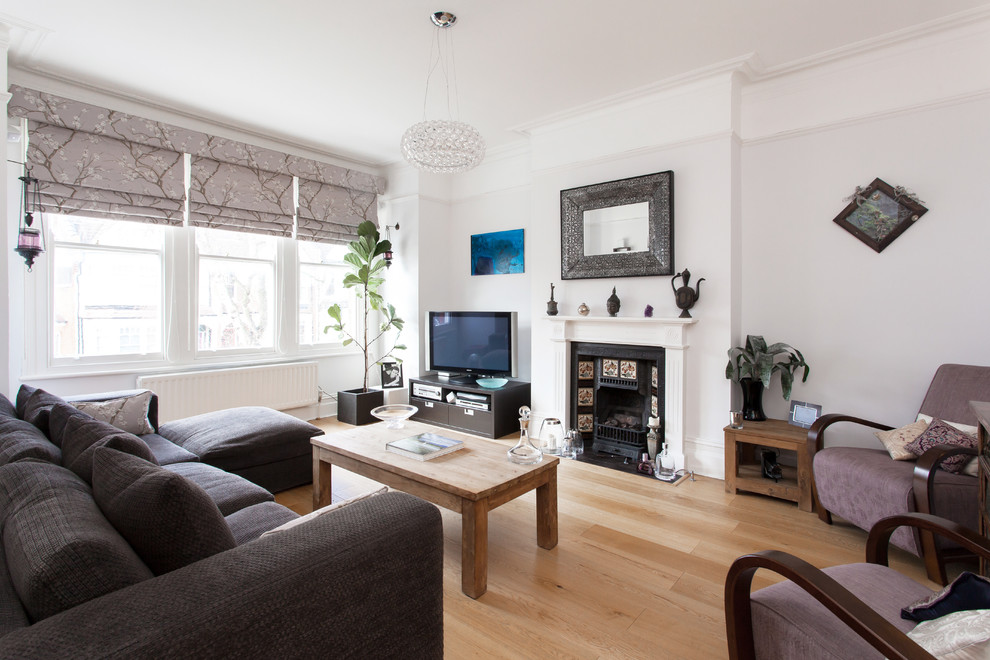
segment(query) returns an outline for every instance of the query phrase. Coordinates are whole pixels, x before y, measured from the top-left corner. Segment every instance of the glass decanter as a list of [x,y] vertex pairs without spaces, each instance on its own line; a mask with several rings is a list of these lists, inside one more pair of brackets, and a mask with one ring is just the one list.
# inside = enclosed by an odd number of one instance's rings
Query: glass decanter
[[537,464],[543,460],[543,453],[535,446],[532,443],[529,436],[529,428],[531,409],[527,406],[523,406],[519,408],[520,436],[518,442],[507,452],[508,460],[518,464]]

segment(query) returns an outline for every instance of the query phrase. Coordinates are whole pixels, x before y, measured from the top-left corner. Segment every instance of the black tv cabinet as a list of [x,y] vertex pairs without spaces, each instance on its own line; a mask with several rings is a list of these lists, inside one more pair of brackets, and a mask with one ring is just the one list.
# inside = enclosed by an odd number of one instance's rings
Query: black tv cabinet
[[[426,423],[493,438],[498,438],[519,430],[519,407],[530,404],[530,382],[511,380],[499,389],[484,388],[476,384],[466,384],[454,383],[432,374],[420,377],[409,379],[409,402],[420,410],[411,419]],[[479,409],[447,402],[450,393],[467,393],[486,396],[489,410]],[[440,399],[413,394],[417,383],[440,388]]]

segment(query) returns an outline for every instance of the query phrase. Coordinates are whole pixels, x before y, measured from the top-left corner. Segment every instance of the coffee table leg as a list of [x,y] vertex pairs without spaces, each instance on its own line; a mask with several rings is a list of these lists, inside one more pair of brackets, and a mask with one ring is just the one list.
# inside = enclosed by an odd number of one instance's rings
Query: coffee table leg
[[314,447],[313,452],[313,509],[315,510],[328,505],[331,503],[331,464],[321,460],[321,453],[319,448]]
[[546,549],[551,549],[557,545],[558,541],[557,481],[556,468],[549,472],[547,482],[536,489],[537,527],[537,538],[539,547]]
[[487,503],[483,501],[462,500],[462,591],[471,598],[478,598],[487,591],[488,513]]

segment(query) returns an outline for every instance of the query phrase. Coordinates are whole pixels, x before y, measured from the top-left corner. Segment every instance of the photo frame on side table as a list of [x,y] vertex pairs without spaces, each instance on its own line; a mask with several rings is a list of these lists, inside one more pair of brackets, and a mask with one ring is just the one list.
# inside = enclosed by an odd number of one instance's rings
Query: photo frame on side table
[[804,428],[810,428],[815,421],[822,415],[822,405],[814,404],[793,400],[791,400],[788,418],[789,424]]
[[380,364],[381,372],[381,381],[383,389],[400,388],[404,387],[403,378],[402,365],[396,362],[386,362]]

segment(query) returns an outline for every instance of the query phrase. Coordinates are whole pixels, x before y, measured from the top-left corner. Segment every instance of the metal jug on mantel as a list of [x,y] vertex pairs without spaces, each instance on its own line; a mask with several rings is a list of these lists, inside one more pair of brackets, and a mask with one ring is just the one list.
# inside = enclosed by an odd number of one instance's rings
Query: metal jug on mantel
[[563,442],[564,436],[563,426],[560,419],[552,417],[546,417],[541,422],[538,435],[541,451],[546,454],[558,455]]

